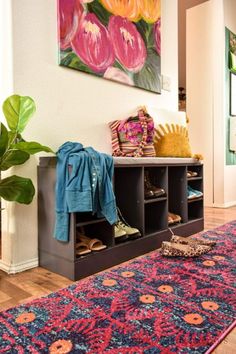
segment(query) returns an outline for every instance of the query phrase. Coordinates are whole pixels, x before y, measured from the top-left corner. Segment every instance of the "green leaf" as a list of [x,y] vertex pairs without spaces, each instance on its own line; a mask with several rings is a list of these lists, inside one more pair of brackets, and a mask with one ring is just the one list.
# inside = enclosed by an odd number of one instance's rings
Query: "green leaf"
[[8,201],[15,201],[19,203],[27,204],[31,203],[32,200],[35,193],[35,189],[31,180],[27,178],[20,177],[15,175],[8,177],[0,181],[0,197]]
[[40,143],[34,142],[20,142],[18,143],[13,145],[12,147],[13,149],[17,149],[21,151],[24,151],[31,155],[40,152],[44,151],[45,152],[53,152],[49,147],[41,145]]
[[161,87],[160,66],[160,58],[154,48],[149,48],[147,52],[147,58],[143,68],[139,72],[134,75],[134,78],[135,86],[140,87],[144,89],[158,93],[162,92],[161,91]]
[[4,155],[0,163],[0,170],[3,171],[8,169],[13,166],[22,164],[28,160],[30,156],[27,152],[15,150],[8,150]]
[[6,128],[3,124],[2,122],[1,124],[0,141],[0,157],[2,157],[6,150],[8,146],[8,132]]
[[35,104],[32,98],[26,96],[12,95],[5,100],[3,104],[3,110],[9,129],[14,132],[20,133],[23,131],[29,120],[35,111]]
[[135,24],[138,30],[142,37],[145,42],[147,48],[155,46],[154,45],[154,41],[153,28],[153,24],[149,24],[143,20],[141,20]]
[[109,19],[111,15],[102,5],[99,1],[94,1],[92,2],[87,4],[87,9],[90,14],[91,12],[95,14],[103,25],[107,26],[109,21]]

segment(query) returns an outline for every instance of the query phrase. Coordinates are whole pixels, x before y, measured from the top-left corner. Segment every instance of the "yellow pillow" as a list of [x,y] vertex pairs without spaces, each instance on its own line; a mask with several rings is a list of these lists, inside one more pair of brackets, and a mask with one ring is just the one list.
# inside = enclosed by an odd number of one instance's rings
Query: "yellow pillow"
[[175,124],[170,124],[160,124],[155,128],[154,145],[156,153],[156,156],[161,157],[192,157],[191,149],[189,141],[188,132],[187,128],[181,125]]

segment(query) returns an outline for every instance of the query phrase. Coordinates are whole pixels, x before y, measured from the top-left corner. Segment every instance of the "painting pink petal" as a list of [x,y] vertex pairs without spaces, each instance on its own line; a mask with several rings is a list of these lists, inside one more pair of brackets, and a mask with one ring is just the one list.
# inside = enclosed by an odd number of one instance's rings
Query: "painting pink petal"
[[104,78],[110,79],[116,81],[132,86],[134,85],[134,84],[131,78],[123,71],[118,68],[113,67],[109,67],[104,74]]
[[113,47],[111,43],[110,36],[106,28],[98,19],[95,14],[91,13],[87,13],[81,21],[78,29],[72,41],[72,47],[74,51],[84,63],[96,73],[101,73],[105,72],[107,68],[113,64],[115,60],[115,57]]
[[70,43],[77,30],[79,22],[80,19],[83,12],[83,8],[81,4],[80,0],[59,0],[59,5],[58,9],[59,13],[59,24],[58,22],[60,37],[60,46],[62,50],[64,50],[70,47]]
[[154,33],[155,43],[156,49],[158,54],[161,55],[161,21],[160,19],[155,23],[154,28]]
[[111,36],[112,41],[114,48],[115,54],[120,63],[131,72],[137,72],[141,70],[145,62],[147,55],[145,44],[140,34],[136,28],[134,24],[125,18],[118,16],[111,16],[109,20],[108,29]]

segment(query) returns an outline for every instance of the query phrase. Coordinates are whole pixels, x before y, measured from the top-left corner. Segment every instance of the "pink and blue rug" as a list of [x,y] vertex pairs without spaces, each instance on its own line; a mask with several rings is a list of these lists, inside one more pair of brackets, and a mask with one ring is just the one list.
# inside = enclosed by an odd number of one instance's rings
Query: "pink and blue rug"
[[61,353],[121,354],[125,353],[164,354],[210,353],[213,349],[235,325],[236,293],[236,220],[214,230],[201,233],[197,237],[216,240],[217,244],[209,253],[197,258],[164,258],[156,251],[94,276],[47,296],[8,310],[0,314],[0,353],[22,354],[27,353]]

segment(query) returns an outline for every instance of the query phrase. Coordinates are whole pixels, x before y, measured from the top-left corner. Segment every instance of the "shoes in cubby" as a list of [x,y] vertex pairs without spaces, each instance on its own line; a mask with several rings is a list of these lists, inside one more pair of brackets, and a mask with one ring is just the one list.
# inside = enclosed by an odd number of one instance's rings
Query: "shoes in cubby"
[[76,249],[76,254],[80,256],[87,254],[93,251],[94,252],[102,251],[103,250],[107,248],[107,245],[103,244],[103,243],[100,239],[94,238],[89,237],[79,232],[78,231],[76,238],[77,238]]
[[128,239],[128,235],[127,235],[126,231],[125,231],[121,228],[118,226],[118,222],[114,227],[115,238],[115,242],[118,243],[126,241]]
[[137,228],[130,226],[121,213],[120,209],[118,208],[117,207],[118,216],[118,220],[116,224],[115,225],[115,238],[118,233],[125,232],[126,235],[129,240],[137,239],[137,238],[141,237],[141,233],[140,232]]
[[169,212],[168,213],[168,224],[173,224],[181,222],[181,217],[180,215]]
[[196,171],[192,171],[188,170],[187,173],[187,178],[196,177],[198,176],[198,173]]
[[192,187],[188,186],[187,189],[187,198],[190,199],[200,198],[204,195],[203,194],[201,191],[193,189]]
[[166,194],[164,189],[156,186],[151,183],[149,176],[149,171],[145,171],[144,182],[144,187],[145,199],[153,198],[164,197]]

